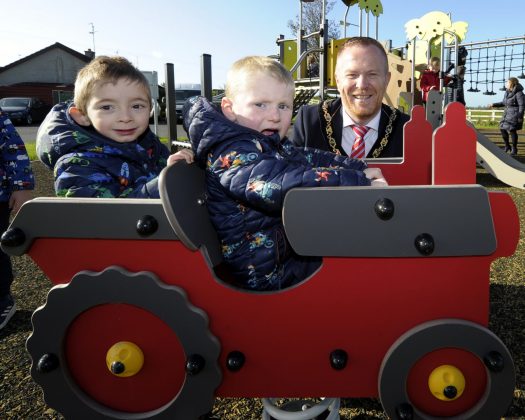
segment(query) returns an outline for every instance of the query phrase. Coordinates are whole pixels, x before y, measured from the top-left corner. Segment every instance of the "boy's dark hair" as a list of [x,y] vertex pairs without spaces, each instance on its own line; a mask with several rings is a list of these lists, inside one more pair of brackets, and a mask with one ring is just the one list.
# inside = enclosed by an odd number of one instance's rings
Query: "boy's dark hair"
[[143,86],[147,94],[150,104],[151,102],[151,94],[148,81],[140,70],[139,70],[129,61],[126,58],[118,56],[113,57],[105,56],[98,56],[78,72],[75,83],[74,96],[74,102],[79,111],[85,114],[88,103],[95,87],[103,84],[110,83],[115,84],[121,79],[126,79],[132,82],[136,82]]

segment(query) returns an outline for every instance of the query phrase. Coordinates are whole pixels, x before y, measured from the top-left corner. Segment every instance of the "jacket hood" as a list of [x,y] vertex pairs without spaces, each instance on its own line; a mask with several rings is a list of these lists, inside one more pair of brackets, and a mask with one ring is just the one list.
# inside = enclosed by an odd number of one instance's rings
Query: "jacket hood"
[[92,128],[80,126],[73,120],[68,111],[73,104],[72,102],[58,104],[54,106],[40,126],[37,133],[36,146],[37,155],[44,164],[52,169],[61,157],[73,153],[103,152],[109,155],[117,155],[132,161],[140,159],[137,143],[147,150],[154,147],[152,140],[153,134],[149,129],[135,141],[127,143],[119,143],[100,134]]
[[227,119],[216,105],[212,104],[205,97],[196,97],[188,100],[183,109],[183,126],[188,134],[195,156],[196,161],[201,167],[205,166],[208,153],[216,146],[220,143],[237,141],[240,135],[250,136],[255,139],[259,140],[263,143],[269,142],[277,144],[281,141],[279,134],[274,134],[271,136],[266,136],[252,129],[242,126]]

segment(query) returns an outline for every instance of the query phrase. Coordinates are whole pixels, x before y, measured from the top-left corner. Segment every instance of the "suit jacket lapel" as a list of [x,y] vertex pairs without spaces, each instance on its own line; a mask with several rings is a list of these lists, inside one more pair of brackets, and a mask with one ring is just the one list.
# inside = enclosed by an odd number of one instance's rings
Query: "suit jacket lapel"
[[378,137],[376,141],[371,149],[367,155],[367,157],[371,157],[375,149],[379,147],[381,139],[385,136],[386,129],[389,119],[391,112],[390,108],[383,104],[381,110],[379,125],[378,130]]
[[[328,106],[328,111],[332,118],[331,124],[333,133],[332,136],[335,140],[337,149],[344,155],[347,155],[344,151],[341,146],[342,136],[342,124],[341,105],[341,101],[339,98],[335,100],[329,101]],[[332,151],[332,148],[330,147],[329,140],[326,129],[327,129],[327,123],[322,107],[322,103],[320,103],[318,108],[320,125],[321,131],[324,141],[326,150]]]
[[378,131],[378,140],[382,139],[384,136],[391,112],[391,110],[387,107],[383,105],[382,105],[379,124]]
[[337,99],[332,103],[332,107],[331,111],[333,128],[334,136],[333,136],[336,142],[337,147],[342,155],[347,155],[342,146],[342,137],[343,121],[341,104],[341,100]]

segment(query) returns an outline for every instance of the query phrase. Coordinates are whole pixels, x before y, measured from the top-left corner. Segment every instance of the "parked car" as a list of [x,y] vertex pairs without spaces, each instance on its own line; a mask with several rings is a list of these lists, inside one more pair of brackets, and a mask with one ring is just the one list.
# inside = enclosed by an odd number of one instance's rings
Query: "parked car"
[[201,84],[179,84],[175,86],[176,115],[177,117],[177,122],[182,122],[182,111],[185,101],[191,97],[197,96],[201,95]]
[[0,99],[0,107],[4,113],[8,115],[10,119],[13,123],[23,123],[28,125],[42,121],[50,110],[51,106],[43,102],[39,99],[35,97],[9,97]]

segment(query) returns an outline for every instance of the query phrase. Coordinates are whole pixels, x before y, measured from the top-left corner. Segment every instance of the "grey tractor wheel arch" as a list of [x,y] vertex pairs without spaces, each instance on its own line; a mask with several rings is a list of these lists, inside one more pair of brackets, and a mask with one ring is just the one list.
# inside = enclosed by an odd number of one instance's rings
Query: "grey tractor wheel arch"
[[[131,273],[119,267],[109,267],[101,272],[82,271],[76,274],[69,284],[54,286],[49,292],[46,304],[37,309],[32,317],[33,331],[27,341],[27,347],[32,359],[31,374],[35,381],[42,387],[46,403],[60,412],[67,418],[84,419],[171,419],[175,418],[194,419],[211,410],[214,402],[214,393],[223,378],[218,364],[220,344],[208,329],[208,318],[204,311],[195,307],[188,302],[185,292],[179,287],[167,285],[161,282],[150,272]],[[64,353],[63,344],[67,329],[79,314],[95,306],[106,303],[123,303],[133,305],[147,310],[165,322],[177,336],[186,355],[199,354],[205,359],[205,366],[198,374],[186,376],[181,390],[169,403],[155,410],[141,413],[130,413],[114,410],[100,404],[84,393],[75,383],[68,371],[66,357]],[[47,353],[58,355],[59,366],[46,374],[37,370],[38,360]]]
[[[385,412],[393,419],[397,419],[396,408],[402,403],[411,403],[405,387],[412,365],[429,352],[444,348],[456,348],[468,351],[479,358],[483,362],[484,357],[493,350],[503,355],[503,369],[499,372],[494,372],[487,368],[484,363],[487,376],[487,383],[485,391],[480,401],[467,411],[451,418],[457,420],[471,419],[484,420],[495,418],[500,418],[511,403],[515,386],[515,373],[513,361],[509,351],[504,344],[496,335],[486,328],[478,324],[468,321],[456,319],[441,319],[422,324],[410,330],[398,339],[391,347],[383,359],[379,374],[379,396]],[[420,411],[417,407],[413,407],[413,420],[423,419],[427,420],[436,418]]]

